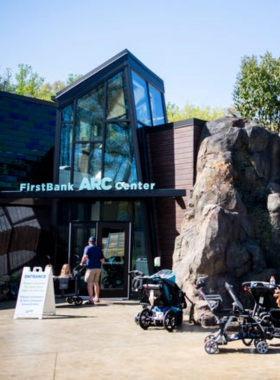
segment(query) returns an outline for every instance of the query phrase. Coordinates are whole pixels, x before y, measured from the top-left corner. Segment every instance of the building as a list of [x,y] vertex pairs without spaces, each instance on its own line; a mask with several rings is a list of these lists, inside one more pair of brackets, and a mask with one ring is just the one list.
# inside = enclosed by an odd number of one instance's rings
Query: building
[[[160,256],[162,268],[171,268],[175,237],[179,234],[187,202],[187,191],[194,185],[197,148],[203,121],[193,119],[167,124],[163,81],[128,51],[124,50],[120,53],[61,91],[55,97],[55,103],[36,101],[45,109],[38,119],[43,119],[43,133],[48,132],[53,142],[48,149],[34,148],[37,153],[37,163],[41,169],[40,174],[33,170],[29,176],[9,178],[10,187],[5,185],[7,173],[1,169],[3,185],[0,194],[0,239],[6,242],[0,254],[0,271],[4,273],[15,270],[19,263],[24,266],[30,261],[36,263],[49,256],[56,269],[68,261],[72,267],[79,261],[89,236],[96,236],[98,244],[102,246],[106,261],[103,266],[101,278],[101,297],[130,297],[129,270],[136,269],[150,275],[154,270],[154,259]],[[6,96],[19,102],[24,100],[14,95],[1,93],[0,97],[0,124],[7,116],[6,106],[1,106]],[[44,113],[52,112],[56,109],[56,127],[48,125]],[[8,224],[12,212],[21,216],[14,225]],[[40,136],[35,128],[30,139],[36,144]],[[26,249],[26,233],[32,237],[33,246]],[[45,161],[47,166],[53,164],[53,173],[50,179],[50,170],[42,169]],[[1,151],[8,149],[0,139]],[[47,155],[53,147],[55,155]],[[21,236],[15,233],[20,226]],[[19,165],[26,165],[24,157]],[[26,99],[26,106],[33,102]],[[8,114],[12,120],[14,114]],[[23,142],[25,137],[18,137]]]

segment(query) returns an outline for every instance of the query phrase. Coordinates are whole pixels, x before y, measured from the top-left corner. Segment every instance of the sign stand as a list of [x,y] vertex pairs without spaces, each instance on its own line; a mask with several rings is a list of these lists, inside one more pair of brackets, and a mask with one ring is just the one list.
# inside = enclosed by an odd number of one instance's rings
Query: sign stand
[[44,313],[45,314],[56,315],[55,306],[55,300],[53,279],[52,272],[52,268],[48,267],[43,271],[41,267],[34,267],[32,271],[31,271],[30,267],[24,267],[23,270],[17,301],[14,317],[14,319],[19,318],[37,318],[42,319]]

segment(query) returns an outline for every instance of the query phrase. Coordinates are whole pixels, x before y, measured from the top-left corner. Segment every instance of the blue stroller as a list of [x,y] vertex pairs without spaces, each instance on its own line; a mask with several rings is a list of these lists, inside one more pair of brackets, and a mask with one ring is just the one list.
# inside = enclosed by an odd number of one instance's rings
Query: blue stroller
[[144,276],[142,275],[134,276],[132,285],[135,291],[139,292],[140,298],[140,302],[143,306],[142,311],[137,314],[135,318],[135,322],[140,325],[141,329],[147,330],[149,326],[164,326],[167,331],[171,332],[183,323],[183,309],[187,307],[185,295],[178,286],[175,281],[175,274],[170,270],[162,270],[151,276]]

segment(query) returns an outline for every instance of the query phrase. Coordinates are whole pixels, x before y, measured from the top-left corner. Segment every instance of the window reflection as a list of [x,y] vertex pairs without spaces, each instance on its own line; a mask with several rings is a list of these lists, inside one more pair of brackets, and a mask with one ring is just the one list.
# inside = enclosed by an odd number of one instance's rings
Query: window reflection
[[107,119],[118,118],[127,118],[127,105],[126,92],[125,83],[123,75],[123,72],[121,72],[108,81],[108,86],[107,109]]
[[131,202],[125,201],[105,201],[103,204],[103,221],[110,221],[114,220],[121,221],[130,221],[132,216],[132,206]]
[[153,125],[155,126],[157,125],[164,124],[165,120],[164,119],[164,115],[162,99],[161,93],[153,86],[149,84],[149,88],[150,100],[152,112]]
[[132,71],[133,88],[135,104],[137,117],[137,120],[145,124],[146,125],[151,126],[151,116],[150,111],[148,94],[146,82],[134,72]]
[[130,124],[125,122],[116,122],[107,124],[106,131],[105,149],[104,172],[104,177],[109,177],[115,182],[123,181],[129,183],[133,182],[137,180],[136,173],[136,167],[134,149],[132,144]]
[[98,143],[78,143],[75,145],[74,162],[74,186],[78,188],[83,178],[88,178],[92,177],[101,178],[102,158],[102,144]]
[[77,100],[76,119],[76,127],[75,134],[76,132],[75,140],[78,141],[95,140],[102,137],[102,126],[104,114],[104,84],[102,84],[81,98]]

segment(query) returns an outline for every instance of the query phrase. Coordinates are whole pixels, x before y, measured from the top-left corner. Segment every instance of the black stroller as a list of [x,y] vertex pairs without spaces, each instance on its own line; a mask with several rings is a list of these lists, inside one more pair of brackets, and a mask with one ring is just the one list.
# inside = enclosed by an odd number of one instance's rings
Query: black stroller
[[70,304],[74,304],[73,303],[78,306],[83,304],[83,299],[80,295],[80,284],[82,273],[86,267],[79,264],[73,270],[73,274],[75,282],[75,293],[66,297],[66,301]]
[[251,295],[253,299],[254,303],[253,314],[257,316],[261,319],[263,327],[265,331],[266,339],[280,338],[280,310],[277,306],[276,300],[273,295],[277,286],[273,285],[268,282],[256,281],[252,281],[250,282],[245,282],[242,284],[244,291],[248,291]]
[[147,330],[149,326],[164,326],[167,331],[172,332],[177,327],[181,325],[183,320],[183,309],[187,307],[185,295],[176,284],[175,280],[175,276],[173,272],[169,270],[162,270],[151,276],[143,276],[139,271],[137,276],[134,276],[132,284],[134,290],[138,292],[140,296],[140,302],[143,306],[142,311],[137,314],[135,318],[135,322],[140,325],[141,329]]
[[266,340],[267,337],[265,328],[262,319],[255,315],[252,310],[245,310],[242,304],[234,292],[232,286],[226,282],[225,286],[233,301],[231,309],[222,309],[222,297],[218,294],[211,295],[204,294],[203,287],[205,284],[205,280],[200,280],[195,286],[201,296],[207,303],[214,316],[219,327],[218,333],[208,335],[204,341],[204,349],[209,354],[214,354],[218,352],[218,345],[226,345],[232,341],[241,340],[247,347],[254,341],[257,352],[261,354],[267,353],[268,347]]

